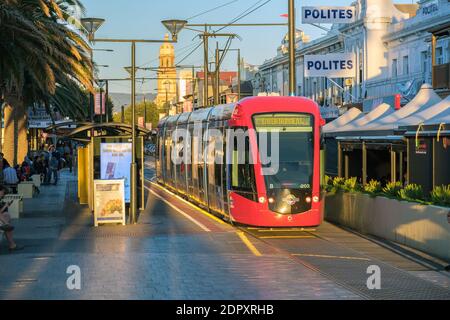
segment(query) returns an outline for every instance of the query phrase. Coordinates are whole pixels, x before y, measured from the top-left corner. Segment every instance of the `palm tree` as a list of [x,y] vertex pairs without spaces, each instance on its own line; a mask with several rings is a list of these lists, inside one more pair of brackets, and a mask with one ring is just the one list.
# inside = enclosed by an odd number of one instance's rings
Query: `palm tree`
[[27,133],[27,106],[38,103],[45,106],[49,111],[51,107],[58,109],[62,114],[76,118],[84,117],[86,113],[83,90],[92,91],[92,67],[89,56],[89,47],[80,34],[68,23],[70,15],[70,7],[74,5],[82,6],[78,0],[4,0],[0,5],[0,59],[0,92],[4,102],[5,118],[5,141],[3,150],[6,159],[15,164],[23,159],[28,150]]

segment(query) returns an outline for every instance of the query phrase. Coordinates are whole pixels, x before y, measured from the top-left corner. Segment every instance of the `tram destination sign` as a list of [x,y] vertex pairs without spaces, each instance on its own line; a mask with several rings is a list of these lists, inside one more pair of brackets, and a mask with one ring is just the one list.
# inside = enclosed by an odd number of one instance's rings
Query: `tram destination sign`
[[267,129],[272,128],[301,128],[309,130],[312,130],[312,118],[310,115],[298,114],[268,114],[266,115],[258,115],[254,116],[255,127],[259,130]]
[[340,78],[351,78],[355,76],[355,57],[354,53],[332,53],[334,54],[316,55],[304,55],[304,63],[305,77],[317,77]]
[[339,23],[344,24],[353,23],[355,20],[355,7],[353,6],[336,7],[332,6],[306,6],[302,8],[302,24],[314,24],[323,23],[328,24]]

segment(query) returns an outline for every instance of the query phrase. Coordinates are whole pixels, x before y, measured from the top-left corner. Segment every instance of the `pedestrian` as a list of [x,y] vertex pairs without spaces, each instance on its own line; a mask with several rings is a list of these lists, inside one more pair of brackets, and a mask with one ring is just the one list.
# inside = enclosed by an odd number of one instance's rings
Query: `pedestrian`
[[11,219],[8,213],[8,208],[12,203],[12,201],[7,203],[3,202],[3,199],[5,195],[6,191],[5,187],[0,186],[0,231],[4,232],[6,239],[8,242],[10,252],[18,251],[24,249],[24,246],[20,246],[16,244],[13,238],[13,232],[15,228],[11,223]]
[[10,186],[15,190],[16,190],[16,186],[19,181],[16,169],[12,168],[8,163],[6,163],[6,167],[4,167],[3,172],[3,180],[5,184]]
[[49,175],[48,182],[49,184],[51,180],[51,176],[53,176],[54,181],[54,185],[57,185],[58,179],[58,173],[60,162],[56,154],[56,152],[54,152],[51,156],[49,164]]
[[[50,152],[48,152],[44,151],[41,156],[43,160],[44,179],[44,184],[49,184],[50,182],[49,162],[50,160]],[[50,147],[49,150],[51,150]]]

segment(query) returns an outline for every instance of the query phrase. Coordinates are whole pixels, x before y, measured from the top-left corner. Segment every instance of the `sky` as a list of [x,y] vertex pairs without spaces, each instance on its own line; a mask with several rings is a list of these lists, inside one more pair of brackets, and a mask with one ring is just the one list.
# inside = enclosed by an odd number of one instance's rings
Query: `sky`
[[[227,23],[254,5],[264,4],[267,0],[89,0],[82,0],[86,10],[83,16],[102,18],[106,20],[104,25],[96,32],[96,38],[114,38],[163,39],[167,31],[160,21],[166,19],[185,19],[192,23]],[[228,27],[222,32],[230,32],[238,34],[242,40],[234,39],[231,48],[240,48],[242,57],[250,64],[259,65],[267,59],[274,57],[283,37],[287,32],[287,27],[281,26],[269,27]],[[122,44],[98,43],[93,48],[100,49],[113,49],[114,52],[94,51],[94,61],[99,65],[108,65],[108,67],[99,67],[98,77],[102,79],[111,78],[128,78],[128,73],[122,68],[131,65],[131,46],[127,43]],[[288,20],[280,15],[288,13],[288,0],[272,0],[238,22],[243,23],[284,23]],[[329,0],[296,0],[297,28],[302,29],[312,40],[319,37],[326,32],[311,25],[302,25],[299,21],[301,6],[315,6],[326,5],[341,6],[350,5],[351,0],[334,0],[331,5]],[[155,68],[158,64],[159,44],[137,44],[136,62],[138,66]],[[196,32],[184,29],[179,36],[178,42],[175,46],[176,62],[178,62],[195,48],[196,44],[200,41]],[[194,53],[180,64],[184,65],[201,65],[203,61],[203,50],[200,46]],[[110,82],[110,92],[130,93],[130,84],[126,81]],[[156,81],[148,81],[144,83],[137,82],[137,93],[155,93]],[[224,62],[223,69],[229,71],[236,70],[236,53],[230,52]],[[136,77],[155,77],[157,73],[149,71],[139,71]],[[210,39],[210,57],[212,57],[216,43],[216,39]],[[195,17],[196,15],[225,4],[226,5],[214,11]],[[395,3],[413,3],[413,0],[396,0]],[[223,46],[225,41],[219,38],[219,46]]]

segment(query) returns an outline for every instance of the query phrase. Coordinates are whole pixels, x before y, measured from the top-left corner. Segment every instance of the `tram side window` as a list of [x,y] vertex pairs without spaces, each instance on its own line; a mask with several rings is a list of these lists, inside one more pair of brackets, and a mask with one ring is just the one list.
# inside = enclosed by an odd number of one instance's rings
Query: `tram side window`
[[[256,200],[256,185],[254,171],[254,167],[250,160],[250,143],[248,135],[246,135],[245,138],[244,150],[239,150],[239,145],[236,137],[234,137],[234,142],[232,158],[232,168],[231,172],[232,176],[232,186],[233,190],[240,192],[240,195],[252,200]],[[243,155],[239,154],[243,152]]]

